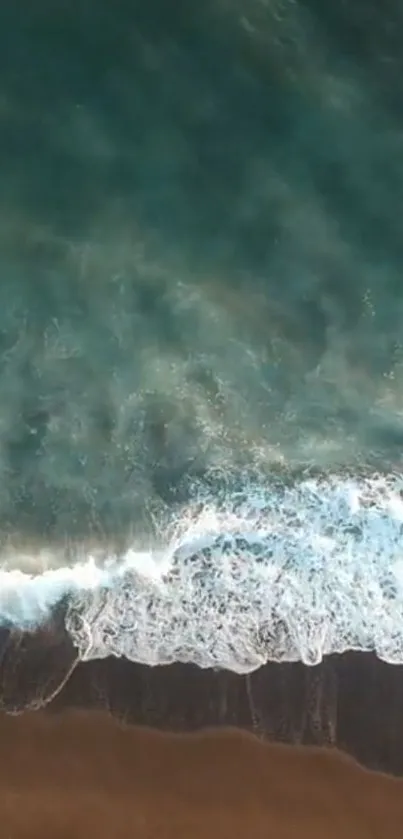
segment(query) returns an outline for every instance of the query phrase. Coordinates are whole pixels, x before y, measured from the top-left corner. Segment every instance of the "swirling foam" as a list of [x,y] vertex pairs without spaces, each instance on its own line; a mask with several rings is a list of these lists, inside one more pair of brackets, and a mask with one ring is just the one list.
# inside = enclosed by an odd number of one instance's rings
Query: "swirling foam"
[[303,480],[292,485],[268,485],[248,484],[243,488],[199,496],[167,530],[165,547],[142,555],[130,550],[111,573],[108,582],[85,592],[76,590],[67,617],[67,627],[84,660],[113,655],[152,665],[181,661],[243,673],[253,671],[268,660],[285,661],[301,660],[310,665],[318,664],[324,655],[352,649],[373,651],[388,663],[403,663],[403,503],[400,493],[401,479],[375,476],[361,480],[339,477]]

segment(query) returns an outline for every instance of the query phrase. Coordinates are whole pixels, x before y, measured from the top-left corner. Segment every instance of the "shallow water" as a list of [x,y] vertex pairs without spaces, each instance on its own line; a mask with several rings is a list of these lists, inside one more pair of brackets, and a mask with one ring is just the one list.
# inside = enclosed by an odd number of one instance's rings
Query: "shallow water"
[[147,4],[91,0],[58,4],[21,0],[0,10],[0,512],[3,569],[19,567],[35,572],[76,563],[92,544],[106,556],[153,545],[165,523],[194,503],[194,483],[252,469],[260,475],[302,476],[308,467],[333,476],[399,473],[403,435],[403,307],[401,213],[403,185],[401,14],[397,3],[296,3],[292,0],[175,4],[175,12],[156,0]]

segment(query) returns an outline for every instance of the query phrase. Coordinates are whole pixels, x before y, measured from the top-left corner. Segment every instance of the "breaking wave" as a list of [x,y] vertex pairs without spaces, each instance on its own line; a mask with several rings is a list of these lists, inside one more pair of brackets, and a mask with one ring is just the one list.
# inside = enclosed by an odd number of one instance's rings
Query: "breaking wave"
[[152,665],[181,661],[243,673],[255,670],[268,660],[319,663],[324,655],[353,649],[370,650],[389,663],[403,663],[403,519],[402,480],[397,476],[377,476],[368,478],[334,477],[308,478],[287,484],[277,481],[263,485],[256,482],[195,492],[194,500],[159,527],[159,537],[148,550],[129,549],[124,555],[111,557],[100,568],[91,556],[71,567],[59,568],[34,577],[15,570],[2,572],[0,579],[0,620],[24,627],[42,621],[61,597],[69,594],[66,626],[83,660],[113,655]]

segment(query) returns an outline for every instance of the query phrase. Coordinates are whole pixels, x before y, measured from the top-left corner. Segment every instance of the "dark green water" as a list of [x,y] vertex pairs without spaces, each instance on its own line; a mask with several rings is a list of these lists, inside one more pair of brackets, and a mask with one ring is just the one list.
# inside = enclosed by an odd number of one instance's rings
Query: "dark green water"
[[94,533],[99,537],[148,527],[159,505],[170,501],[184,476],[219,467],[225,471],[248,463],[269,471],[276,462],[287,466],[314,465],[325,469],[399,466],[403,436],[403,40],[403,13],[398,0],[306,0],[221,0],[194,2],[99,0],[6,0],[0,6],[0,523],[4,537],[15,532],[44,540]]

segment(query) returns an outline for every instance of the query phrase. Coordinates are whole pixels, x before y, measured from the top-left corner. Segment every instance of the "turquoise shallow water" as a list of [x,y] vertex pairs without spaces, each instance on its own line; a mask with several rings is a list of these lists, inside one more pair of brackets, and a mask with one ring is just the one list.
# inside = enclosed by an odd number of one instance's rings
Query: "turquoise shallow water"
[[289,0],[183,3],[38,2],[18,1],[0,8],[0,524],[3,569],[17,566],[37,570],[76,563],[75,542],[121,551],[134,544],[140,551],[159,541],[162,527],[194,503],[194,483],[222,479],[252,471],[264,483],[276,474],[285,484],[313,469],[323,476],[351,476],[364,483],[375,472],[400,474],[403,433],[403,304],[401,214],[403,186],[401,15],[398,4],[296,2]]

